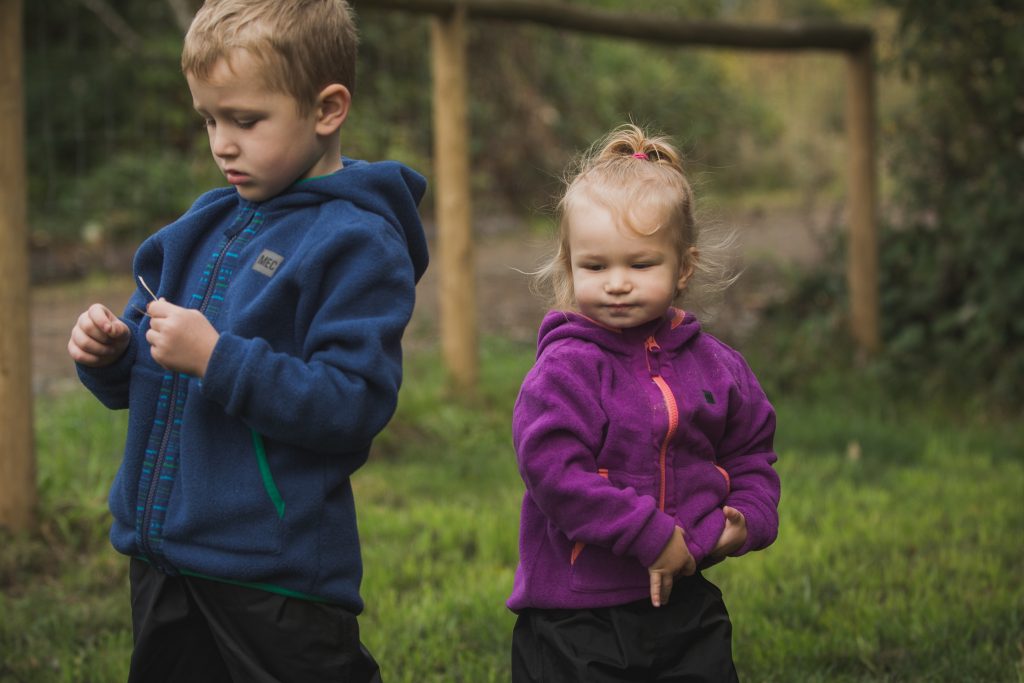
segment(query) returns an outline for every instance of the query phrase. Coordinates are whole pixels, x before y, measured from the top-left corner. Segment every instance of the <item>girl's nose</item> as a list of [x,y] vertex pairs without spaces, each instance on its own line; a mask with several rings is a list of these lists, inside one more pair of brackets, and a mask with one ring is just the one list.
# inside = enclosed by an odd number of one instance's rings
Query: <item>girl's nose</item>
[[632,289],[632,284],[629,279],[622,274],[616,273],[609,273],[609,276],[604,285],[605,292],[611,294],[629,293]]

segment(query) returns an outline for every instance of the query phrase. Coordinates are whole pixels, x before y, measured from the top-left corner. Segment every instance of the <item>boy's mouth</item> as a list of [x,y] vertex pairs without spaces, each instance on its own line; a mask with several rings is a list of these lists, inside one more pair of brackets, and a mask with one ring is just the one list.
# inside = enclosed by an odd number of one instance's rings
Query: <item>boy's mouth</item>
[[229,183],[233,185],[237,185],[242,184],[250,180],[250,175],[231,169],[226,169],[224,172],[226,178]]

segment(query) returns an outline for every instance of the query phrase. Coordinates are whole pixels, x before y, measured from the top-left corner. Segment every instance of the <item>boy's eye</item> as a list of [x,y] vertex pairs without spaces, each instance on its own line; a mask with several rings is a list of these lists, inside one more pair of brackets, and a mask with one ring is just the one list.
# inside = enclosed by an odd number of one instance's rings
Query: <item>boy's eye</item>
[[210,118],[204,118],[203,121],[203,125],[208,128],[215,127],[216,123],[214,119]]
[[247,130],[252,128],[257,122],[256,120],[240,120],[236,121],[236,125],[243,130]]

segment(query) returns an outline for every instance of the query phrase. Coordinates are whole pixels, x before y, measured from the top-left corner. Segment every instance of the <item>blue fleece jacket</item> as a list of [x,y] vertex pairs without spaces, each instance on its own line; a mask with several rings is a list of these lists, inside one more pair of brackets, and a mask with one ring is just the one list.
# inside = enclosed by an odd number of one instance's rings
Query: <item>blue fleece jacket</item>
[[260,586],[272,591],[331,602],[358,613],[363,608],[359,592],[362,568],[350,475],[366,461],[372,440],[394,414],[401,377],[401,338],[412,313],[416,283],[427,265],[427,246],[416,207],[426,187],[422,176],[396,162],[370,163],[345,159],[343,168],[332,175],[301,181],[281,194],[258,204],[243,200],[233,188],[217,189],[201,196],[184,216],[146,240],[135,255],[134,270],[160,298],[202,310],[220,334],[203,380],[162,369],[153,361],[145,336],[149,319],[138,312],[151,299],[140,287],[122,317],[132,332],[129,348],[115,364],[102,368],[78,367],[82,382],[109,408],[130,408],[124,457],[111,489],[112,543],[123,554],[143,557],[170,575],[182,573]]

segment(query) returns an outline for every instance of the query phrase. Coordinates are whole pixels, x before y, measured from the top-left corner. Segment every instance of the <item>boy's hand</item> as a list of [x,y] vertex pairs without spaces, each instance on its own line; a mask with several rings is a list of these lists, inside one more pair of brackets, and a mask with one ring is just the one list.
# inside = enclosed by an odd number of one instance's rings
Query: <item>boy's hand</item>
[[668,601],[672,589],[674,577],[679,574],[689,576],[695,572],[695,562],[686,545],[684,538],[683,530],[677,526],[674,531],[672,536],[654,563],[649,568],[651,599],[653,606],[659,607]]
[[150,345],[153,359],[164,368],[201,378],[205,375],[209,360],[220,335],[203,314],[195,309],[187,309],[171,303],[162,298],[148,303],[147,312],[151,318],[149,329],[146,333],[146,338]]
[[127,348],[131,337],[131,332],[127,325],[106,307],[100,304],[94,304],[81,314],[71,332],[68,347],[69,354],[75,362],[88,367],[103,367],[111,364],[120,358]]
[[710,558],[715,561],[720,561],[743,546],[747,538],[746,520],[740,511],[726,505],[723,509],[726,519],[726,524],[720,537],[710,554]]

